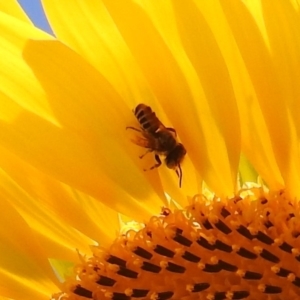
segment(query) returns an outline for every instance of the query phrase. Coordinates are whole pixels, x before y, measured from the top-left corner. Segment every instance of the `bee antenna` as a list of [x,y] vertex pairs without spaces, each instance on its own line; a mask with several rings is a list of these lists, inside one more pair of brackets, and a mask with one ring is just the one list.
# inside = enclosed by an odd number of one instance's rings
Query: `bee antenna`
[[[176,169],[176,173],[179,178],[179,186],[181,189],[182,175],[182,170],[180,164],[178,165],[178,169]],[[179,172],[178,170],[179,168]]]

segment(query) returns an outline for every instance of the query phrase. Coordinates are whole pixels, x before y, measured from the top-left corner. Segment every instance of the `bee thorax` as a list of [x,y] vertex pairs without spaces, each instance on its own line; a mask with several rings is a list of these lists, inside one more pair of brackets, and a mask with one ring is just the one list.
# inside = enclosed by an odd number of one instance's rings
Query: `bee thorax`
[[177,142],[173,135],[170,131],[164,130],[163,130],[155,133],[156,139],[157,139],[159,144],[159,148],[158,151],[163,153],[164,152],[168,152],[177,146]]

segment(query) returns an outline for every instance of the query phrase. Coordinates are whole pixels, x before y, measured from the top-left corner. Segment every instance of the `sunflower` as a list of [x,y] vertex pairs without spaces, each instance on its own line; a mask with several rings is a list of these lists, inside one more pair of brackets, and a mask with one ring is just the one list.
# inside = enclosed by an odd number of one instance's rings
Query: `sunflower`
[[[54,33],[54,37],[36,28],[15,1],[0,3],[1,106],[0,143],[1,228],[0,233],[0,299],[115,300],[269,299],[299,299],[300,293],[299,129],[300,99],[300,35],[299,0],[258,0],[118,1],[102,0],[78,1],[42,0],[43,6]],[[182,164],[182,183],[180,188],[175,171],[163,166],[144,172],[156,163],[151,153],[140,159],[145,150],[133,143],[146,136],[156,138],[132,112],[141,103],[150,108],[160,120],[159,130],[167,130],[174,140],[183,144],[187,151]],[[141,132],[125,129],[132,126]]]

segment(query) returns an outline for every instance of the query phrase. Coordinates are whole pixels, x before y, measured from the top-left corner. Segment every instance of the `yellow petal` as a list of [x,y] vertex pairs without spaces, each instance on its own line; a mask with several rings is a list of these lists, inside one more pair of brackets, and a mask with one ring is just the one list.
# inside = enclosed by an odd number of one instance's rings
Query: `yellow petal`
[[[300,73],[300,62],[299,58],[300,48],[300,38],[298,33],[300,25],[299,16],[299,7],[294,7],[292,1],[279,1],[275,3],[272,1],[262,1],[262,12],[264,19],[266,29],[269,38],[270,50],[272,57],[275,74],[279,84],[280,92],[283,96],[284,100],[282,104],[288,107],[288,111],[284,112],[283,115],[287,114],[287,125],[289,126],[288,141],[283,140],[281,136],[278,137],[277,145],[279,147],[283,145],[288,145],[288,149],[287,157],[284,149],[279,150],[278,157],[278,161],[288,190],[290,190],[291,194],[300,197],[299,182],[300,178],[299,143],[298,141],[300,124],[299,119],[300,107],[299,103],[300,97],[300,87],[299,83]],[[286,121],[277,115],[277,124],[272,127],[272,134],[282,126],[281,123]],[[278,110],[279,115],[283,113]],[[289,145],[284,143],[289,141]]]
[[[44,247],[47,257],[56,257],[62,259],[68,259],[76,261],[78,256],[75,249],[79,249],[80,251],[89,252],[89,245],[96,243],[88,238],[72,227],[65,220],[61,219],[46,206],[43,204],[43,198],[33,199],[10,180],[1,171],[0,175],[1,181],[1,196],[7,198],[8,200],[29,225],[32,230],[32,233],[36,238]],[[98,231],[100,238],[101,238],[100,230]]]
[[[178,2],[174,1],[173,6],[177,23],[179,35],[186,53],[196,72],[203,90],[204,95],[195,104],[198,114],[198,118],[203,120],[203,129],[205,137],[204,146],[208,151],[207,155],[210,165],[209,169],[213,171],[209,183],[213,181],[213,177],[218,177],[217,181],[224,193],[229,194],[235,190],[236,182],[236,172],[239,158],[240,146],[240,127],[237,107],[227,67],[219,46],[216,41],[213,33],[198,7],[191,2],[182,5]],[[208,118],[205,114],[208,112],[215,117],[212,119]]]
[[29,24],[31,24],[31,22],[27,15],[26,14],[20,6],[17,0],[12,0],[8,1],[1,1],[0,4],[0,11],[5,13]]
[[[240,115],[241,137],[243,150],[258,172],[264,179],[268,186],[277,189],[282,187],[282,178],[278,169],[271,143],[270,138],[252,83],[247,70],[233,36],[219,1],[201,2],[196,1],[197,7],[202,13],[204,17],[215,37],[226,63],[234,91]],[[231,118],[230,112],[227,117]]]
[[[0,294],[7,297],[23,299],[22,294],[33,295],[40,297],[50,293],[57,288],[53,282],[57,282],[46,256],[26,223],[12,206],[8,203],[4,197],[1,197],[1,210],[2,214],[1,218],[0,235],[1,246],[0,249],[0,283]],[[24,299],[30,299],[26,295]]]
[[[165,1],[161,2],[144,1],[139,3],[146,11],[149,15],[151,20],[167,46],[171,51],[169,58],[173,55],[184,76],[183,78],[179,78],[177,84],[165,91],[170,94],[175,87],[174,95],[161,97],[160,101],[164,104],[165,110],[180,133],[185,126],[185,130],[182,138],[188,149],[188,153],[192,160],[197,170],[200,172],[204,179],[216,193],[232,193],[235,187],[236,175],[236,167],[239,150],[238,139],[231,139],[233,134],[239,135],[238,128],[233,126],[237,131],[231,130],[230,134],[225,135],[224,126],[219,126],[222,119],[227,118],[225,113],[221,119],[211,117],[214,113],[219,116],[222,108],[218,112],[218,106],[214,105],[214,101],[220,102],[219,98],[214,98],[213,93],[207,93],[208,76],[203,80],[199,73],[199,61],[193,59],[191,52],[195,50],[198,45],[192,42],[189,47],[185,42],[185,36],[194,36],[198,36],[195,32],[195,28],[204,25],[199,23],[198,15],[193,22],[192,30],[186,26],[185,19],[187,15],[190,23],[195,10],[185,4],[181,8],[178,2]],[[164,70],[169,67],[160,67],[162,63],[152,62],[153,65],[158,65],[160,70],[156,71],[166,79],[160,79],[164,87],[171,74],[163,74]],[[185,103],[179,105],[180,111],[178,112],[178,104],[181,100],[176,98],[178,94],[181,99],[186,99]],[[181,95],[181,90],[185,87],[189,89],[185,91],[186,95]],[[206,46],[206,39],[202,49],[206,47],[210,49],[212,45]],[[180,116],[186,118],[180,123]],[[228,164],[228,156],[232,159],[230,164]],[[190,15],[189,9],[193,9],[193,14]],[[162,57],[163,65],[167,58]],[[203,62],[207,59],[203,55]],[[151,60],[151,55],[146,58]],[[187,102],[190,107],[185,107]],[[230,124],[227,119],[225,124]],[[190,35],[189,29],[192,31],[192,35]],[[160,43],[159,39],[155,44]],[[230,105],[225,108],[232,108]],[[156,85],[161,84],[157,81]],[[157,56],[159,61],[159,52]],[[153,46],[150,47],[152,52]],[[140,53],[144,53],[143,49]]]
[[30,268],[31,272],[37,272],[37,277],[32,280],[22,276],[16,275],[16,274],[20,273],[19,271],[9,272],[0,269],[0,277],[2,286],[0,286],[0,294],[7,297],[5,300],[19,299],[30,300],[34,299],[39,300],[48,300],[53,291],[57,291],[58,289],[56,286],[48,282],[43,277],[36,269],[31,266],[27,266],[25,267]]
[[58,39],[64,42],[78,53],[94,66],[100,73],[104,75],[113,86],[126,101],[133,107],[142,99],[149,101],[153,96],[142,74],[125,42],[120,34],[104,4],[100,1],[95,0],[82,2],[51,0],[42,0],[43,6],[48,19]]
[[[266,128],[270,137],[271,144],[265,149],[269,150],[270,157],[265,161],[270,161],[270,163],[279,167],[282,177],[286,180],[288,175],[286,170],[289,164],[290,157],[296,157],[289,152],[290,147],[283,147],[283,145],[293,145],[294,133],[291,132],[290,120],[286,108],[286,100],[280,86],[280,81],[274,71],[274,67],[268,47],[269,42],[266,36],[263,34],[264,30],[259,31],[257,25],[262,26],[259,21],[255,23],[253,17],[243,4],[230,1],[222,4],[228,23],[233,32],[236,42],[249,74],[249,77],[253,85],[254,94],[248,96],[248,111],[253,110],[253,115],[248,118],[254,121],[256,111],[260,121],[263,114],[264,122],[255,122],[253,133],[258,133],[258,145],[262,145],[265,136],[268,144],[267,135],[263,136],[265,132],[264,128]],[[271,170],[266,168],[264,174],[268,173],[273,175],[277,182],[272,185],[280,186],[280,178],[275,167],[275,173],[269,171]],[[261,133],[258,125],[265,123],[266,127],[262,126],[263,131]],[[275,161],[273,164],[272,153],[274,153]],[[246,100],[241,99],[246,104]],[[256,96],[258,101],[256,104]],[[257,146],[254,143],[253,147]]]
[[[170,17],[172,13],[172,7],[168,7],[169,11],[165,14],[166,3],[145,7],[146,13],[132,2],[121,2],[115,7],[109,2],[105,3],[107,9],[97,0],[97,10],[91,2],[75,6],[75,13],[70,16],[66,13],[71,3],[45,0],[44,5],[50,20],[58,36],[91,62],[97,66],[100,58],[107,62],[106,56],[101,54],[97,47],[103,48],[102,44],[95,45],[95,39],[106,42],[108,49],[113,52],[118,48],[117,58],[122,57],[118,62],[121,69],[125,62],[132,61],[126,56],[119,54],[125,52],[114,45],[122,40],[116,31],[115,25],[118,28],[153,89],[169,118],[188,148],[188,152],[197,169],[204,174],[204,178],[217,193],[233,193],[235,186],[235,176],[238,163],[238,155],[239,151],[238,138],[239,134],[236,114],[237,110],[233,103],[233,95],[230,85],[224,83],[224,88],[217,93],[210,95],[207,100],[191,63],[179,44],[172,45],[173,40],[181,41],[178,32],[171,31],[176,23],[175,16]],[[227,100],[222,108],[213,104],[213,100],[218,103],[221,93]],[[154,21],[157,28],[151,25],[148,14],[156,17]],[[124,68],[130,71],[134,70],[131,74],[126,73],[126,77],[130,78],[135,73],[135,68]],[[105,65],[101,64],[100,70],[108,78]],[[209,105],[217,116],[217,120],[210,118],[211,112]],[[227,114],[223,112],[225,107],[233,118],[228,118]],[[114,34],[102,35],[104,29]],[[206,92],[216,84],[211,81],[211,87],[206,87]],[[167,49],[165,42],[172,48],[172,53]],[[224,82],[228,76],[224,70]],[[188,125],[186,120],[183,116],[189,116]],[[215,68],[220,68],[221,59]],[[196,120],[201,117],[201,125]],[[186,78],[192,83],[189,87]],[[87,42],[78,41],[79,37]],[[97,56],[97,61],[90,56]],[[208,145],[209,151],[204,150]],[[135,17],[131,18],[133,11]],[[227,164],[230,158],[231,164]],[[168,40],[163,41],[162,37]],[[117,13],[122,11],[122,15]],[[207,60],[203,56],[203,61]],[[124,11],[128,11],[127,15]]]
[[[211,139],[207,140],[208,128],[202,128],[203,124],[207,114],[208,116],[210,127],[214,129],[213,133],[218,133],[218,126],[209,116],[211,115],[209,110],[203,112],[204,120],[200,126],[198,119],[199,101],[204,95],[201,89],[199,80],[195,76],[195,72],[186,56],[181,51],[172,51],[160,31],[160,28],[156,28],[146,12],[139,6],[132,2],[122,1],[116,5],[112,2],[104,1],[118,28],[150,84],[156,96],[176,129],[184,144],[186,144],[188,152],[193,162],[200,173],[204,172],[204,180],[208,181],[217,193],[233,192],[233,188],[230,171],[228,173],[228,167],[222,168],[228,161],[226,153],[226,146],[221,139],[217,138],[222,136],[218,134],[214,141],[220,141],[221,146],[210,143]],[[217,170],[211,166],[212,158],[220,157],[223,152],[226,159]],[[167,13],[166,22],[169,22],[172,17]],[[207,154],[205,151],[208,145],[209,150]],[[230,176],[221,176],[225,173]],[[217,157],[217,150],[218,148],[219,153]]]
[[[14,155],[6,151],[0,147],[0,162],[1,166],[10,177],[7,176],[4,172],[0,172],[2,189],[7,194],[15,198],[11,201],[29,217],[33,218],[29,223],[40,221],[45,224],[39,224],[36,228],[42,231],[48,228],[51,232],[52,227],[54,228],[53,233],[57,233],[56,227],[65,226],[67,225],[57,221],[58,216],[68,224],[98,242],[104,243],[106,239],[111,240],[111,236],[116,232],[117,222],[117,213],[113,212],[97,201],[97,203],[102,210],[98,217],[97,223],[92,221],[86,213],[83,207],[88,201],[87,196],[40,172],[19,159]],[[70,245],[72,249],[79,248],[90,243],[81,236],[73,239],[76,244]],[[104,230],[101,223],[102,214],[110,218],[110,227]],[[68,235],[71,240],[72,233],[62,232],[62,234]],[[32,212],[36,212],[35,216],[31,217]],[[39,218],[35,220],[36,216],[40,216]],[[114,217],[116,221],[113,223]],[[64,240],[61,236],[60,240]],[[84,239],[80,243],[80,239]],[[56,238],[52,240],[59,240]]]
[[[132,159],[132,150],[128,149],[129,141],[125,135],[126,120],[132,117],[130,109],[122,102],[120,97],[112,88],[103,77],[76,55],[59,43],[55,42],[32,41],[27,44],[23,55],[35,73],[35,75],[19,57],[26,41],[26,31],[9,29],[22,25],[13,20],[4,19],[3,27],[7,33],[4,40],[8,47],[1,49],[2,56],[10,59],[1,61],[2,65],[1,69],[8,81],[2,87],[4,93],[1,100],[5,109],[1,111],[1,135],[4,146],[42,170],[79,189],[92,195],[125,214],[131,215],[133,206],[142,218],[161,206],[161,199],[155,195],[145,175]],[[14,63],[14,69],[9,68],[9,63],[12,59]],[[22,93],[22,98],[19,92],[30,89],[30,94]],[[157,188],[157,192],[163,197],[162,188]],[[127,169],[131,171],[131,176],[126,176]],[[143,204],[133,199],[144,200]],[[39,84],[34,76],[39,78]],[[45,92],[41,89],[40,82]]]

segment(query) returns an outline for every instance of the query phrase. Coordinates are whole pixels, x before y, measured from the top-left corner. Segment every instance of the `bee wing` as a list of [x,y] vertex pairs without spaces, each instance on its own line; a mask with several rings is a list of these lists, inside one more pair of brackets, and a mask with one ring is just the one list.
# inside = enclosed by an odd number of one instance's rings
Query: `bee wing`
[[146,148],[156,150],[156,143],[155,139],[152,135],[148,134],[145,132],[143,132],[143,136],[135,136],[131,141],[137,145]]

